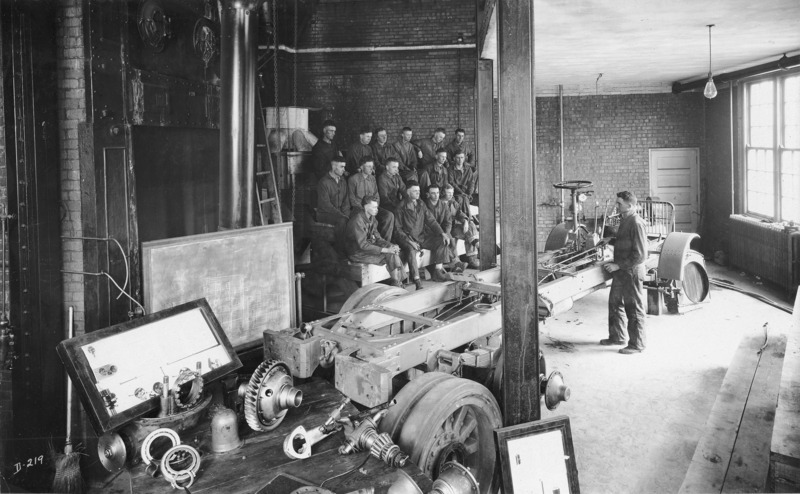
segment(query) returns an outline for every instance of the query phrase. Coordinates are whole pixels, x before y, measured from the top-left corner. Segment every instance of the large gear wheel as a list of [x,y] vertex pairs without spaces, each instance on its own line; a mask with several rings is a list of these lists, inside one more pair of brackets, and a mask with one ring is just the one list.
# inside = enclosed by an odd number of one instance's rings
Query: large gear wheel
[[286,414],[288,408],[298,407],[302,401],[302,392],[293,387],[293,380],[287,365],[280,361],[268,360],[261,363],[251,377],[245,392],[244,401],[245,418],[249,426],[256,431],[270,431],[277,427],[282,421]]

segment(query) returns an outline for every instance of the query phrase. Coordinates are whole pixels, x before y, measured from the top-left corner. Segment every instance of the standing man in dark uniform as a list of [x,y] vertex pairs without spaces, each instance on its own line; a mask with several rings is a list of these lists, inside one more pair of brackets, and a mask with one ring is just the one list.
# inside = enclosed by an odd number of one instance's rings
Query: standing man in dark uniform
[[414,145],[421,151],[422,155],[420,159],[420,166],[418,166],[418,172],[421,178],[422,171],[432,166],[436,161],[436,152],[444,147],[443,141],[447,132],[441,126],[434,131],[433,135],[429,138],[420,139],[413,142]]
[[347,183],[343,176],[345,164],[342,158],[336,158],[330,164],[329,173],[322,177],[317,184],[317,221],[334,225],[335,229],[336,247],[341,250],[344,231],[350,216],[351,210],[349,200]]
[[463,151],[465,158],[467,153],[466,147],[464,142],[465,136],[465,130],[462,128],[457,128],[455,131],[455,135],[453,139],[445,146],[445,150],[448,152],[449,162],[451,166],[454,161],[457,151]]
[[347,149],[346,162],[346,176],[349,176],[358,173],[359,164],[361,159],[365,156],[373,157],[372,149],[370,145],[369,146],[372,136],[372,130],[368,127],[362,127],[359,136],[359,142],[353,144]]
[[377,179],[379,194],[382,206],[381,207],[393,213],[395,212],[406,196],[406,187],[399,173],[399,163],[397,158],[391,157],[386,160],[386,171],[381,175]]
[[422,159],[422,152],[418,150],[412,142],[413,132],[410,127],[404,127],[401,132],[400,138],[392,145],[395,151],[394,155],[398,158],[400,174],[404,182],[411,180],[418,181],[419,179],[417,168],[418,159]]
[[[604,269],[613,276],[608,302],[609,322],[609,337],[600,341],[600,345],[624,345],[629,336],[628,345],[618,351],[623,354],[641,353],[646,347],[645,326],[645,295],[643,284],[645,273],[644,263],[647,255],[647,241],[645,223],[635,211],[637,199],[633,192],[625,191],[617,194],[616,205],[622,217],[615,241],[613,262],[603,265]],[[627,332],[625,321],[627,316]]]
[[326,120],[323,124],[323,137],[313,146],[311,159],[315,176],[316,175],[317,181],[330,172],[330,164],[334,158],[340,158],[341,154],[336,144],[333,140],[336,132],[336,127],[334,122],[330,120]]
[[394,147],[388,143],[388,135],[386,129],[382,127],[375,128],[374,135],[375,138],[370,145],[374,159],[375,167],[375,174],[379,176],[385,171],[385,163],[388,158],[394,155]]

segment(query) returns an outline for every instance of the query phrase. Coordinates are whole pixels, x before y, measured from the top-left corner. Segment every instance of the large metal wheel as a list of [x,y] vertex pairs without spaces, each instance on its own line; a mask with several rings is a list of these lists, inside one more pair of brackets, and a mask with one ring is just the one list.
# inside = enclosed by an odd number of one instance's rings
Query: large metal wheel
[[352,293],[342,306],[339,312],[342,313],[351,311],[365,306],[379,304],[388,300],[396,298],[400,296],[407,295],[409,292],[399,287],[375,283],[360,287]]
[[434,372],[420,377],[410,383],[395,396],[397,403],[380,423],[381,431],[389,433],[395,442],[425,472],[435,480],[443,467],[448,461],[456,461],[468,469],[479,483],[481,493],[491,493],[496,461],[493,430],[502,426],[501,411],[489,389],[476,382],[446,374]]

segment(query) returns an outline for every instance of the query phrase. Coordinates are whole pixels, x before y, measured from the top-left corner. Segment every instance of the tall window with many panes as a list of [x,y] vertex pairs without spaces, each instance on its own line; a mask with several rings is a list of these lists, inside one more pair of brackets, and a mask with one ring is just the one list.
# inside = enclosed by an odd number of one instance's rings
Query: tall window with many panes
[[800,73],[769,78],[746,84],[745,96],[745,130],[746,202],[747,212],[776,221],[800,221]]

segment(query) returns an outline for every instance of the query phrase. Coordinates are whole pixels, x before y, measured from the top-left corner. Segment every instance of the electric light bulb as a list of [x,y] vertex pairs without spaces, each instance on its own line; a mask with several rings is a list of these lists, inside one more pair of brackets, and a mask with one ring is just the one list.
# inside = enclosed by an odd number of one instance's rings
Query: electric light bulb
[[717,96],[717,90],[712,77],[711,73],[709,71],[709,77],[704,89],[703,93],[706,98],[711,99]]

